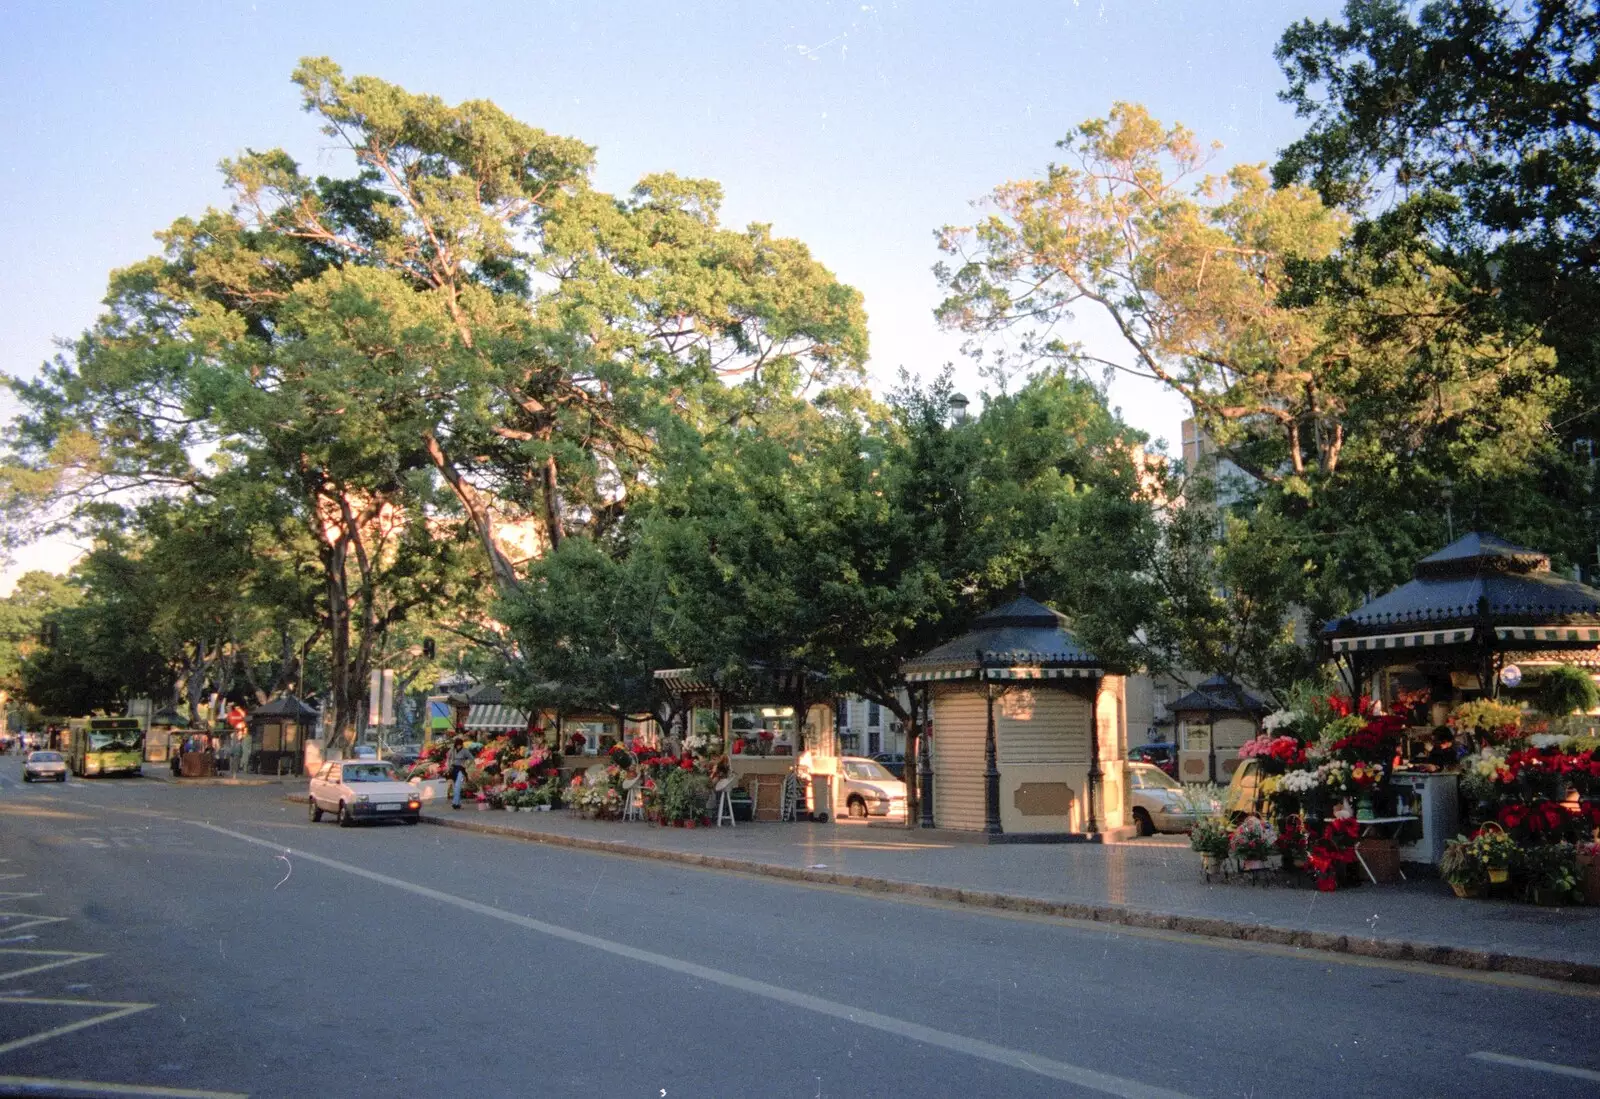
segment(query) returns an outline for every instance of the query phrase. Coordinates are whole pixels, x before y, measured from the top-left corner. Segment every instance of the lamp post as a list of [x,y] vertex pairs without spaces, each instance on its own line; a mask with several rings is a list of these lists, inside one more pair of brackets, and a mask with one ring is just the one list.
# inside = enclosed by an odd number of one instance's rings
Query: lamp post
[[931,688],[925,687],[921,719],[924,723],[918,742],[919,803],[921,818],[921,828],[931,829],[935,826],[933,807],[933,777],[929,739],[932,723],[929,719],[929,712],[931,705]]
[[966,422],[969,399],[959,392],[952,392],[947,399],[947,405],[950,410],[953,423],[962,424]]
[[993,681],[988,679],[984,663],[984,655],[981,649],[978,653],[979,676],[983,678],[986,693],[987,711],[985,746],[985,832],[990,835],[998,835],[1002,833],[999,798],[999,774],[997,764],[995,705],[995,689]]

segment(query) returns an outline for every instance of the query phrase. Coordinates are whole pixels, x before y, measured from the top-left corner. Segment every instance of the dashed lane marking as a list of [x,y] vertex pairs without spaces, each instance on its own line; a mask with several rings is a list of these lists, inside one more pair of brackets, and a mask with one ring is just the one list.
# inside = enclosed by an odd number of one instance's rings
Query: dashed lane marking
[[6,1089],[6,1094],[93,1098],[101,1096],[143,1096],[155,1099],[248,1099],[247,1094],[242,1093],[143,1085],[138,1085],[44,1077],[0,1076],[0,1089]]
[[0,1005],[59,1007],[110,1008],[106,1012],[0,1044],[0,1055],[31,1045],[91,1027],[114,1021],[154,1007],[153,1003],[119,1002],[30,997],[0,996]]
[[195,826],[270,850],[278,855],[289,855],[335,870],[554,938],[719,986],[998,1065],[1126,1099],[1191,1099],[1185,1093],[1011,1048],[806,993],[556,925],[326,857],[286,848],[281,844],[196,820]]
[[1557,1063],[1528,1059],[1486,1051],[1477,1051],[1467,1055],[1472,1059],[1491,1064],[1540,1072],[1593,1082],[1600,1082],[1600,1071],[1596,1071]]
[[37,891],[33,892],[0,892],[0,901],[9,902],[17,900],[41,897],[45,895],[43,891]]
[[[0,981],[100,958],[106,956],[100,953],[12,948],[0,949],[0,965],[12,960],[23,963],[24,967],[0,972]],[[30,965],[24,963],[33,958],[43,959],[50,958],[56,960],[42,961]]]

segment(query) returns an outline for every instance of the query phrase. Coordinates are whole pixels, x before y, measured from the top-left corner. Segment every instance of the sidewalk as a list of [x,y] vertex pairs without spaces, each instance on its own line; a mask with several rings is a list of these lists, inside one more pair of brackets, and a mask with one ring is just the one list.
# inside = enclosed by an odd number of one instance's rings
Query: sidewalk
[[1544,909],[1516,901],[1460,901],[1437,879],[1320,892],[1300,886],[1206,883],[1183,837],[1164,837],[1107,845],[975,845],[915,831],[855,824],[765,823],[688,830],[643,824],[584,820],[563,811],[535,813],[452,811],[444,801],[424,802],[424,822],[538,842],[1000,909],[1413,961],[1600,985],[1600,908]]
[[[172,775],[169,764],[145,762],[142,767],[141,776],[147,780],[152,780],[177,786],[251,786],[282,785],[287,779],[272,776],[250,775],[240,778],[217,776],[202,778],[184,778]],[[295,777],[288,781],[303,782],[302,778]]]

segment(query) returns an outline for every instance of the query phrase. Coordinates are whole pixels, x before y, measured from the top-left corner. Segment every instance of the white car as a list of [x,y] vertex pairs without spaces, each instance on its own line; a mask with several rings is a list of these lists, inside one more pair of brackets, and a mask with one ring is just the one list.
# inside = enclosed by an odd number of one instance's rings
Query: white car
[[325,812],[335,814],[340,825],[348,827],[362,820],[402,820],[409,824],[417,824],[420,818],[421,802],[417,788],[398,779],[391,765],[382,761],[359,759],[326,762],[310,781],[308,797],[311,822],[319,822]]
[[1127,766],[1127,789],[1133,817],[1140,835],[1147,836],[1159,832],[1188,832],[1193,830],[1196,820],[1190,798],[1183,785],[1154,764],[1130,762]]
[[842,757],[839,764],[840,792],[849,816],[857,818],[872,816],[904,816],[906,809],[907,786],[882,764],[872,759],[863,757]]
[[32,752],[25,758],[23,770],[23,781],[27,782],[48,780],[62,782],[66,780],[68,768],[64,758],[60,752],[48,750],[37,750]]

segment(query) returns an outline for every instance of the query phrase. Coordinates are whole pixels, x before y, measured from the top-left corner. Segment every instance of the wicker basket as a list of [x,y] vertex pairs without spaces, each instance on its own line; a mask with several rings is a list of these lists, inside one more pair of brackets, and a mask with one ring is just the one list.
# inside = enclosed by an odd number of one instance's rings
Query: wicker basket
[[1373,879],[1380,883],[1400,881],[1400,860],[1397,840],[1390,838],[1365,837],[1358,842],[1356,849],[1369,870]]

